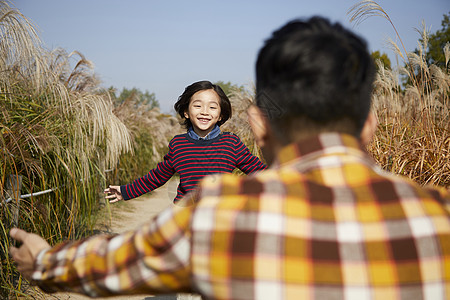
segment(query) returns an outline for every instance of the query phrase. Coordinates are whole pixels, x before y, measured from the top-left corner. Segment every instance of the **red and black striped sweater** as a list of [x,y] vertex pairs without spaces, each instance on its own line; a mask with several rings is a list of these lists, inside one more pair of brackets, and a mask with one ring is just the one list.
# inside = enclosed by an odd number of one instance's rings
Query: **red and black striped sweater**
[[148,173],[144,176],[135,180],[129,184],[121,186],[121,190],[124,200],[135,198],[153,190],[163,185],[177,172],[180,177],[180,181],[174,203],[178,202],[185,194],[194,189],[199,181],[207,175],[218,173],[230,173],[236,168],[247,174],[265,169],[266,167],[257,157],[252,155],[249,150],[234,133],[224,132],[217,137],[210,140],[196,140],[189,137],[187,133],[175,136],[169,143],[169,152],[164,156],[164,160]]

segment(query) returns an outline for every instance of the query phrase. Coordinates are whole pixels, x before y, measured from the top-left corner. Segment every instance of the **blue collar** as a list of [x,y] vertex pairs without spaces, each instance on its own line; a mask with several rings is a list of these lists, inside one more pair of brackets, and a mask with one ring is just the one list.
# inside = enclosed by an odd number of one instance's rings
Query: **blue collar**
[[195,140],[210,140],[215,138],[221,134],[221,132],[220,127],[216,124],[214,128],[211,130],[209,134],[208,134],[204,137],[200,137],[193,129],[193,127],[190,127],[187,132],[189,136],[190,137]]

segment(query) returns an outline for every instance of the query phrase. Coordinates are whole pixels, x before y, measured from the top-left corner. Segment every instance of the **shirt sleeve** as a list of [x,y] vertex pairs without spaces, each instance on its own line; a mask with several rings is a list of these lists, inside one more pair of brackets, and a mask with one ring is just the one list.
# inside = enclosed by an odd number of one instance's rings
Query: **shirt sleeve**
[[237,160],[237,166],[240,170],[246,174],[248,174],[266,169],[268,167],[263,163],[261,162],[259,158],[251,154],[249,150],[241,140],[236,135],[236,141],[235,148]]
[[158,163],[157,167],[151,170],[144,176],[133,181],[132,183],[121,186],[121,193],[125,201],[126,200],[133,199],[151,191],[163,185],[173,176],[175,172],[172,160],[173,156],[173,152],[171,142],[169,145],[169,152],[164,156],[164,160],[162,162]]
[[446,211],[449,216],[450,216],[450,189],[449,189],[439,186],[428,185],[424,187],[433,194],[434,194],[435,198],[442,204]]
[[32,275],[32,280],[46,292],[54,292],[63,290],[85,294],[92,297],[109,296],[120,294],[160,293],[169,292],[189,292],[191,267],[189,257],[191,246],[190,224],[193,207],[181,207],[171,206],[148,223],[136,230],[113,236],[99,235],[80,241],[64,243],[43,251],[39,255],[35,263],[35,270]]

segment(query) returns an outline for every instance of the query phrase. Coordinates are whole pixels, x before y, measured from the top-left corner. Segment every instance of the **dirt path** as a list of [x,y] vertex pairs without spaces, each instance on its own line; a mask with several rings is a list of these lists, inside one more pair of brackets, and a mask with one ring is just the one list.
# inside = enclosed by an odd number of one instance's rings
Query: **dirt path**
[[[176,192],[177,180],[173,179],[156,190],[144,196],[122,203],[111,204],[111,214],[112,216],[109,230],[112,232],[119,233],[134,229],[154,216],[165,208],[171,205]],[[46,296],[45,299],[72,300],[90,300],[91,298],[77,294],[67,293],[58,293]],[[137,300],[170,299],[167,297],[159,296],[154,298],[150,295],[140,295],[138,296],[123,296],[103,298],[96,298],[94,299],[125,300]]]

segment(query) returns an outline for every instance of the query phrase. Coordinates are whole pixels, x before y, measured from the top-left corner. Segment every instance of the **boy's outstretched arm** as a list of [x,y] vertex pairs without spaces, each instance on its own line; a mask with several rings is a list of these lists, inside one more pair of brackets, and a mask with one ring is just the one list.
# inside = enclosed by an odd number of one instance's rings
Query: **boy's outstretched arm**
[[16,262],[18,271],[28,279],[30,279],[31,275],[34,270],[34,264],[37,256],[41,251],[45,249],[50,248],[50,246],[43,238],[36,234],[26,232],[26,231],[16,228],[10,229],[10,236],[15,240],[23,244],[19,248],[12,246],[10,248],[10,253],[15,262]]

